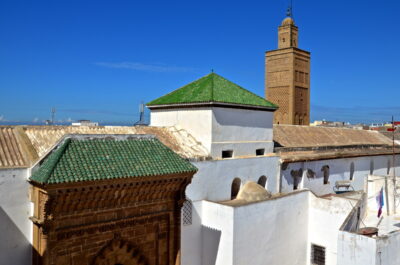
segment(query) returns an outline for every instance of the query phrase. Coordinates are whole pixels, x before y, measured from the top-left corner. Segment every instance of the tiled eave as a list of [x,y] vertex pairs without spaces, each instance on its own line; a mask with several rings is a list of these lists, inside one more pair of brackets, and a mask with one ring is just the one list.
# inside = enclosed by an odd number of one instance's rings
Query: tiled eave
[[277,108],[273,107],[261,106],[251,105],[237,104],[218,102],[200,102],[196,103],[182,103],[176,104],[154,105],[148,105],[146,106],[150,109],[158,110],[156,109],[168,109],[187,108],[191,108],[210,107],[233,108],[238,109],[256,110],[273,112],[277,110]]

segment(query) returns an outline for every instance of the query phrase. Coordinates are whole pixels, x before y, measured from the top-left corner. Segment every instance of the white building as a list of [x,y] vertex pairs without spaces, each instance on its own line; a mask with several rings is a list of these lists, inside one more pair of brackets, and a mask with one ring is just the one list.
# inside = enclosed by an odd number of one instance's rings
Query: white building
[[[151,126],[173,126],[185,129],[203,144],[211,156],[211,160],[193,162],[199,170],[186,192],[188,201],[184,207],[182,215],[182,264],[289,264],[342,264],[337,262],[339,230],[354,210],[358,209],[358,219],[354,221],[353,229],[358,229],[367,211],[366,189],[368,174],[389,174],[393,171],[391,143],[387,138],[377,132],[348,129],[282,125],[272,126],[271,109],[254,109],[251,101],[239,104],[234,96],[226,96],[221,100],[221,94],[236,95],[237,86],[215,74],[211,74],[149,103],[151,111]],[[251,191],[244,190],[242,185],[251,181],[260,183],[272,196],[263,197],[259,190]],[[339,191],[344,187],[356,191],[334,196],[335,190]],[[248,199],[236,198],[241,186],[241,191],[251,195]],[[275,149],[271,150],[270,145],[272,127]],[[257,153],[258,149],[264,149],[263,153]],[[197,98],[191,95],[202,95]]]

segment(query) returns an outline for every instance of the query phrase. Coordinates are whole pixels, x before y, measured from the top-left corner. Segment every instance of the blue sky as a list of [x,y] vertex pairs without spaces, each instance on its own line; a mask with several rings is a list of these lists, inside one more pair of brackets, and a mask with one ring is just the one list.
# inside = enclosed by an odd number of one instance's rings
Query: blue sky
[[[33,1],[3,0],[0,4],[0,121],[40,121],[49,118],[52,105],[57,108],[56,120],[90,119],[107,123],[133,123],[138,117],[138,104],[142,101],[147,102],[215,70],[219,74],[259,95],[264,95],[264,51],[277,48],[277,27],[284,17],[288,0],[262,1],[132,1],[87,1],[81,0]],[[346,0],[326,1],[317,0],[301,1],[294,0],[294,17],[299,29],[299,48],[311,51],[312,61],[311,72],[311,119],[343,120],[353,122],[377,122],[390,119],[392,114],[400,118],[400,49],[399,1],[350,1]]]

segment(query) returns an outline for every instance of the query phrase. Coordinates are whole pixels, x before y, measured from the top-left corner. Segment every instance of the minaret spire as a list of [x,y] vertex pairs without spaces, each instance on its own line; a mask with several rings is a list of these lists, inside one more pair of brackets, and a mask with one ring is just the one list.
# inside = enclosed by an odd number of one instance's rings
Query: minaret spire
[[286,14],[287,17],[293,18],[293,9],[292,11],[293,4],[293,0],[290,0],[289,6],[288,6]]

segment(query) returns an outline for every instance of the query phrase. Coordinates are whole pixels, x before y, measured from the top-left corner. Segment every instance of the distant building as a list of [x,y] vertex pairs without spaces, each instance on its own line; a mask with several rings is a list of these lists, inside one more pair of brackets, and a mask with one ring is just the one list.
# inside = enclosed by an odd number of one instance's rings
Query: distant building
[[78,122],[74,122],[70,125],[75,126],[99,126],[99,123],[97,122],[93,122],[89,120],[78,120]]
[[344,123],[346,122],[334,121],[336,122],[332,121],[321,120],[317,120],[312,123],[310,123],[310,126],[317,126],[334,127],[344,127],[348,125],[348,124]]

